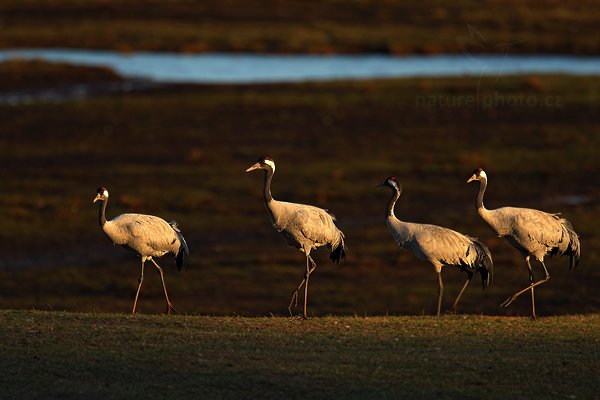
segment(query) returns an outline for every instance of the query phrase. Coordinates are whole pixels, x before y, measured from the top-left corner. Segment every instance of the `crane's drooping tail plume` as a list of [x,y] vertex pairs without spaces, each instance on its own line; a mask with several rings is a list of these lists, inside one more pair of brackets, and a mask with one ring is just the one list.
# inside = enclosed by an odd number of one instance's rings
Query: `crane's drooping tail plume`
[[578,264],[580,259],[580,245],[579,238],[569,221],[554,214],[554,218],[558,219],[562,226],[563,230],[563,238],[558,246],[552,249],[551,255],[557,254],[561,255],[565,254],[570,256],[569,270],[573,270]]
[[490,285],[493,281],[493,263],[490,251],[479,239],[475,238],[471,238],[474,246],[476,250],[476,260],[474,264],[475,269],[479,272],[482,282],[484,288]]
[[337,244],[333,246],[332,245],[332,250],[330,255],[330,259],[335,263],[339,263],[341,259],[342,260],[345,260],[347,248],[345,244],[344,238],[345,238],[344,234],[339,230],[338,231],[339,235],[339,240]]
[[189,254],[189,250],[186,242],[180,230],[176,221],[170,221],[169,224],[175,232],[179,239],[180,245],[179,249],[176,255],[176,264],[179,271],[182,269],[185,260]]

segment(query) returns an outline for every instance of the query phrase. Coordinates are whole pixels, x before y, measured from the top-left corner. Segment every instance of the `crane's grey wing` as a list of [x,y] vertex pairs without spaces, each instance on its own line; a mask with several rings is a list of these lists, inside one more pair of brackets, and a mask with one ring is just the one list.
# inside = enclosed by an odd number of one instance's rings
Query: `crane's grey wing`
[[515,213],[513,220],[513,229],[511,233],[515,240],[529,250],[533,250],[532,246],[538,245],[548,248],[557,246],[563,239],[564,234],[561,220],[558,216],[537,210],[529,209],[521,209],[521,212]]
[[179,270],[182,268],[186,258],[189,256],[189,249],[186,241],[176,221],[170,221],[169,224],[174,231],[179,241],[179,248],[176,254],[176,264]]
[[130,238],[128,245],[135,249],[143,247],[156,251],[157,253],[176,252],[178,248],[178,242],[176,233],[170,225],[163,219],[152,215],[136,214],[124,214],[111,221],[118,225]]
[[444,265],[468,266],[472,265],[474,260],[477,255],[473,240],[465,235],[447,228],[434,225],[420,225],[414,234],[420,250],[427,259],[432,262],[436,261]]
[[326,245],[331,245],[334,247],[343,241],[343,233],[335,226],[333,218],[328,212],[323,209],[308,205],[282,202],[278,202],[273,209],[275,217],[274,227],[285,235],[290,235],[300,246],[309,243],[315,247]]
[[507,241],[525,255],[532,255],[541,261],[545,255],[566,254],[571,256],[570,267],[573,268],[578,262],[580,255],[580,245],[578,236],[569,222],[556,214],[551,214],[539,210],[524,208],[504,207],[493,211],[493,217],[500,223],[503,228],[501,236],[506,237]]
[[301,222],[301,230],[304,236],[318,244],[322,245],[329,244],[338,244],[340,234],[343,235],[339,229],[335,226],[334,217],[325,210],[315,207],[309,207],[307,208],[303,208],[299,213],[298,217]]

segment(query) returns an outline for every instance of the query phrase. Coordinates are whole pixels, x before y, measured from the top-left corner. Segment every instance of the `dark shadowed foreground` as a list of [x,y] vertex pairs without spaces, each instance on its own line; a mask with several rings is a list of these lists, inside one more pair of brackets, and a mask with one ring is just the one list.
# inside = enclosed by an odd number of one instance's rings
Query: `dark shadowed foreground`
[[0,382],[3,398],[35,399],[73,398],[90,399],[123,398],[229,399],[250,398],[273,399],[330,399],[334,398],[357,399],[407,398],[418,399],[502,399],[513,398],[544,399],[553,398],[594,399],[600,390],[599,338],[600,320],[598,316],[547,317],[534,322],[527,318],[462,316],[458,317],[379,317],[375,318],[335,317],[316,318],[305,321],[289,318],[262,318],[102,315],[43,312],[3,311],[0,315],[0,335],[3,349],[0,370]]

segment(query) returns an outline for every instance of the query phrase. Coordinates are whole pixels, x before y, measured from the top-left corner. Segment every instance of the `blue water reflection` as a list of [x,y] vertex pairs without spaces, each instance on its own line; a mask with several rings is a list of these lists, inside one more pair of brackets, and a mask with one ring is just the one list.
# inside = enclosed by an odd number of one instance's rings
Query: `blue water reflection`
[[148,52],[123,53],[108,51],[97,51],[70,49],[30,49],[26,50],[0,50],[0,61],[12,59],[38,59],[57,62],[66,62],[81,65],[104,66],[111,68],[123,76],[149,79],[159,82],[218,83],[241,83],[288,82],[401,77],[441,77],[528,74],[552,74],[559,73],[579,75],[600,75],[600,57],[580,57],[556,55],[488,55],[481,56],[465,55],[406,56],[402,57],[379,55],[276,55],[216,53],[204,54],[153,53]]

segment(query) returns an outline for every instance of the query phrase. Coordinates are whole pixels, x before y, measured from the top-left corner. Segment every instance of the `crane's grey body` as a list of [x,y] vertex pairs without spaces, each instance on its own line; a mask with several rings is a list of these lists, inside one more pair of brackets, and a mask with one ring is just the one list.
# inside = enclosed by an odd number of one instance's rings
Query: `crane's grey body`
[[330,259],[336,263],[345,258],[346,247],[343,232],[336,227],[334,216],[323,209],[308,205],[278,201],[272,198],[270,187],[276,164],[268,157],[262,157],[252,166],[247,168],[246,173],[260,168],[265,171],[264,176],[263,197],[270,220],[274,228],[279,232],[289,245],[295,247],[304,253],[306,257],[306,271],[303,279],[296,290],[292,294],[288,308],[291,314],[291,307],[297,304],[299,290],[304,286],[304,300],[303,317],[307,319],[307,308],[308,286],[310,274],[315,270],[316,264],[310,255],[311,251],[325,246],[331,249]]
[[323,246],[327,246],[331,248],[336,248],[344,244],[344,234],[334,225],[335,218],[325,210],[320,208],[308,205],[271,200],[266,205],[271,222],[273,226],[283,237],[289,245],[297,248],[304,252],[309,252]]
[[[488,210],[483,207],[478,209],[479,214],[491,229],[499,236],[504,238],[525,256],[534,256],[538,261],[542,262],[545,256],[555,254],[563,255],[568,253],[573,264],[579,257],[579,242],[577,236],[569,222],[557,214],[552,214],[533,209],[510,207],[505,207],[493,210]],[[572,246],[576,247],[577,251],[571,251]]]
[[[486,209],[483,203],[484,194],[487,187],[487,174],[481,169],[476,169],[468,182],[476,180],[480,183],[476,206],[477,212],[491,229],[499,236],[504,238],[524,256],[529,274],[530,286],[516,293],[500,305],[506,307],[524,292],[531,290],[532,304],[532,317],[536,318],[535,306],[534,287],[549,280],[550,276],[544,262],[544,257],[548,255],[568,255],[570,259],[569,265],[571,270],[578,264],[580,257],[580,244],[579,239],[570,222],[556,214],[549,213],[534,209],[511,207],[504,207],[492,210]],[[531,256],[538,260],[544,268],[545,276],[542,280],[535,282],[530,263]]]
[[490,253],[477,239],[462,234],[447,228],[434,225],[403,222],[391,215],[387,220],[387,224],[395,240],[400,247],[410,251],[421,260],[430,262],[438,272],[444,266],[453,266],[473,269],[481,256]]
[[107,189],[99,188],[94,202],[100,201],[99,210],[99,223],[103,231],[114,244],[136,252],[141,257],[141,272],[138,282],[138,287],[133,305],[132,314],[136,312],[137,303],[143,280],[145,261],[151,261],[159,271],[167,305],[167,312],[176,311],[169,300],[164,279],[162,268],[154,261],[153,257],[158,258],[170,253],[175,256],[177,266],[179,271],[183,265],[184,259],[189,252],[185,239],[174,221],[168,223],[161,218],[150,215],[130,213],[123,214],[107,221],[105,214],[109,195]]
[[380,185],[389,187],[394,191],[386,209],[386,222],[393,237],[400,247],[410,251],[423,261],[427,261],[433,265],[438,276],[438,298],[437,315],[440,315],[443,286],[441,275],[442,266],[456,267],[460,270],[467,273],[468,278],[452,306],[454,312],[461,296],[475,272],[479,272],[484,286],[489,285],[493,271],[493,262],[488,248],[477,239],[462,234],[450,229],[434,225],[413,223],[401,221],[395,216],[394,209],[396,202],[401,194],[401,186],[395,177],[389,177]]
[[114,244],[119,245],[134,251],[144,259],[148,260],[153,257],[161,257],[168,253],[178,254],[183,242],[180,238],[180,232],[177,232],[174,227],[161,218],[150,215],[127,213],[118,216],[104,224],[102,228],[105,233],[111,240]]

